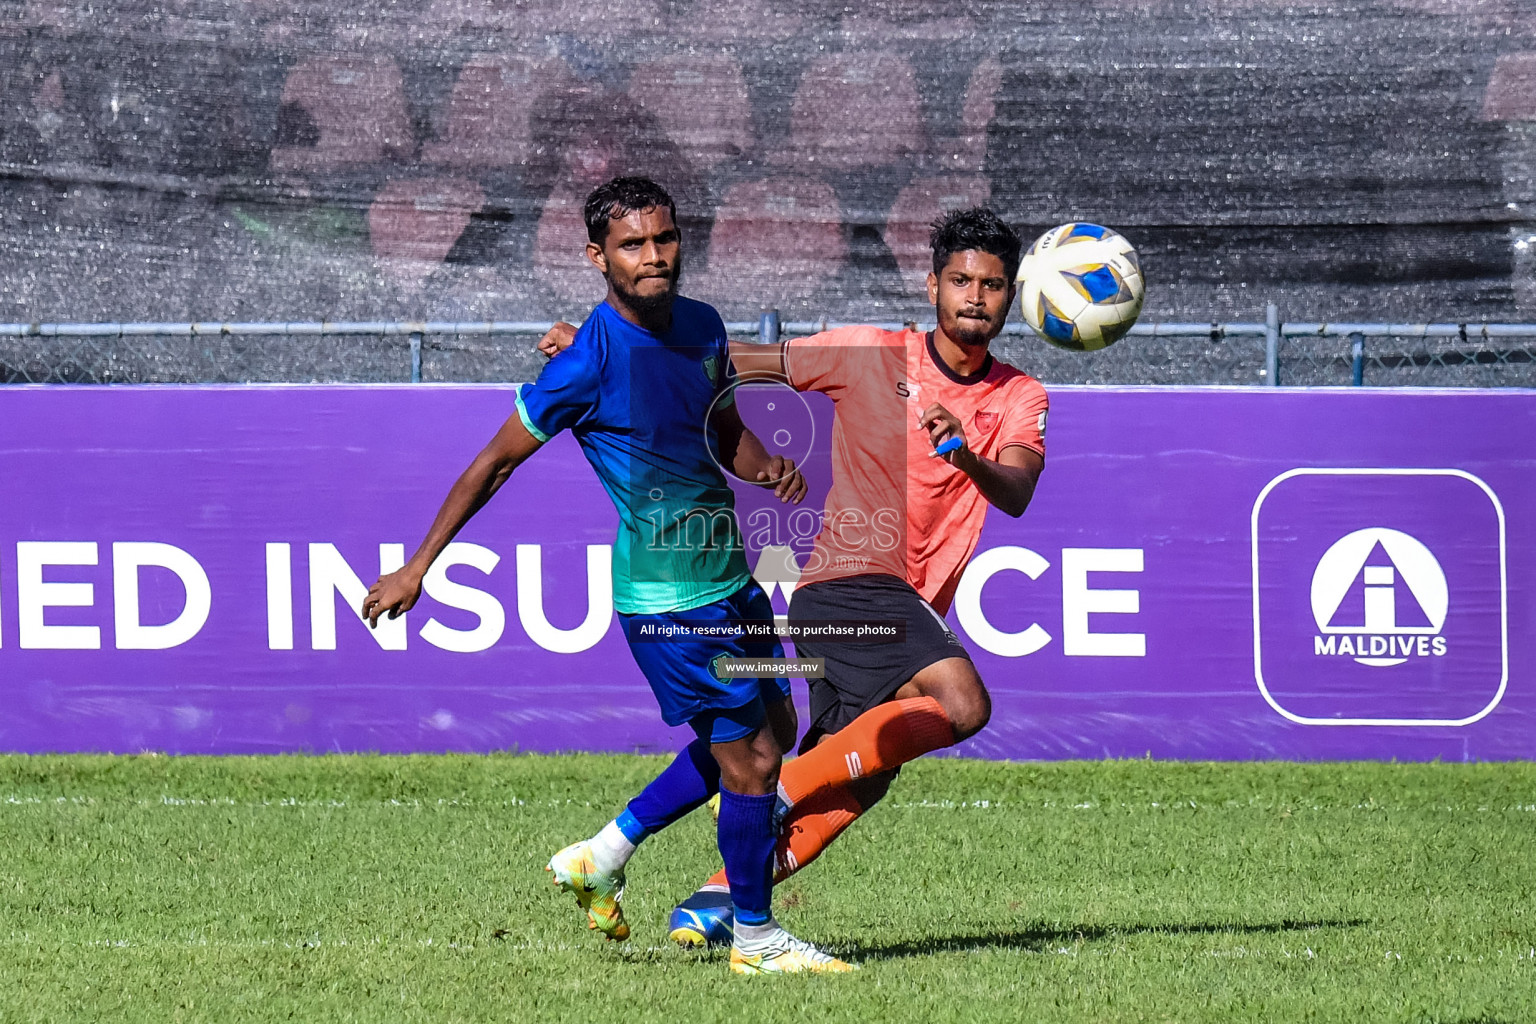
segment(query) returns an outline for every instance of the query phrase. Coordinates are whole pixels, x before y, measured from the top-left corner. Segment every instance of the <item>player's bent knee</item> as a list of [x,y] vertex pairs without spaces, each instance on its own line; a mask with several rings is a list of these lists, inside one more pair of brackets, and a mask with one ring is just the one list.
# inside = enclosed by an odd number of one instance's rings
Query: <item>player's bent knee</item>
[[952,658],[926,667],[897,696],[928,696],[938,701],[955,732],[956,743],[977,733],[988,724],[991,714],[990,696],[974,666],[967,658]]
[[724,789],[743,795],[762,795],[774,792],[777,785],[779,772],[779,763],[777,757],[771,761],[765,759],[751,758],[732,765],[728,768],[722,763],[721,785]]
[[956,743],[981,731],[989,723],[991,715],[991,704],[989,696],[984,688],[967,698],[962,707],[957,709],[955,713],[950,715],[952,726],[956,733]]
[[782,752],[770,729],[764,728],[758,735],[751,747],[747,769],[750,773],[750,781],[755,792],[765,793],[773,791],[777,786],[782,760]]
[[770,729],[761,728],[749,737],[712,745],[712,751],[721,770],[721,786],[727,790],[744,795],[761,795],[773,792],[777,784],[783,754]]
[[956,742],[966,739],[980,731],[988,724],[991,716],[991,703],[990,696],[978,677],[973,673],[970,682],[955,687],[947,694],[948,700],[941,699],[956,734]]

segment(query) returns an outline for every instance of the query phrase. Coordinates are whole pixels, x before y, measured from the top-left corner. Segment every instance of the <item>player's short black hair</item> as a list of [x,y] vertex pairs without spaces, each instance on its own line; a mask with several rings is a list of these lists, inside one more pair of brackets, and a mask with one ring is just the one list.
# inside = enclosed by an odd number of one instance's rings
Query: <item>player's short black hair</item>
[[969,250],[976,250],[996,255],[1003,263],[1009,283],[1013,283],[1021,258],[1021,242],[1017,234],[992,211],[983,206],[951,211],[933,223],[930,240],[933,256],[933,270],[935,274],[941,273],[953,254]]
[[584,208],[584,218],[590,242],[601,244],[606,238],[611,220],[623,218],[632,212],[653,208],[667,208],[676,223],[676,207],[673,199],[663,187],[649,178],[631,176],[614,178],[597,187],[587,197]]

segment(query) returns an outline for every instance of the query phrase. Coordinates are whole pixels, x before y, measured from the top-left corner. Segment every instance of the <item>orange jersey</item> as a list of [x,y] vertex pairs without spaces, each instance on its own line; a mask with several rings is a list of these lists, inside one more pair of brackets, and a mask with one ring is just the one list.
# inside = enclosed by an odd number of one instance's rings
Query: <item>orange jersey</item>
[[918,417],[931,404],[940,403],[960,420],[970,450],[994,461],[1005,447],[1018,444],[1043,455],[1048,399],[1040,382],[996,358],[971,377],[961,377],[940,361],[929,334],[913,331],[888,332],[872,327],[848,327],[788,341],[784,362],[792,388],[826,393],[836,405],[832,436],[832,480],[821,528],[801,577],[802,583],[868,573],[887,573],[905,579],[942,614],[948,610],[960,577],[979,540],[988,503],[969,476],[936,456]]

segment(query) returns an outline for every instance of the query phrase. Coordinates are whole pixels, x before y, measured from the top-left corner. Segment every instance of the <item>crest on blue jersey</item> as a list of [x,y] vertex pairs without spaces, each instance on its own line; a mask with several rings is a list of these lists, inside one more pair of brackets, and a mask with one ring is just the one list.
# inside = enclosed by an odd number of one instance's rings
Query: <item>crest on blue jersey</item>
[[714,354],[703,359],[702,366],[707,379],[714,383],[718,382],[719,359]]

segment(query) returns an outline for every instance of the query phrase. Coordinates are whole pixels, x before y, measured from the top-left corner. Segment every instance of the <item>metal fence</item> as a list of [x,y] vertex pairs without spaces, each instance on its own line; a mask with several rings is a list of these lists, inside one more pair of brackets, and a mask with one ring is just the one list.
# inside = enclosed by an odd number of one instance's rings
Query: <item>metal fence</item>
[[[533,346],[550,322],[490,322],[0,323],[0,382],[81,384],[276,382],[492,382],[533,380],[544,361]],[[1273,305],[1264,323],[1139,323],[1121,342],[1094,354],[1064,351],[1039,340],[1024,324],[1011,323],[993,347],[999,356],[1049,383],[1536,387],[1536,324],[1283,323]],[[835,321],[783,322],[771,311],[755,322],[726,323],[732,336],[769,341],[839,326]]]

